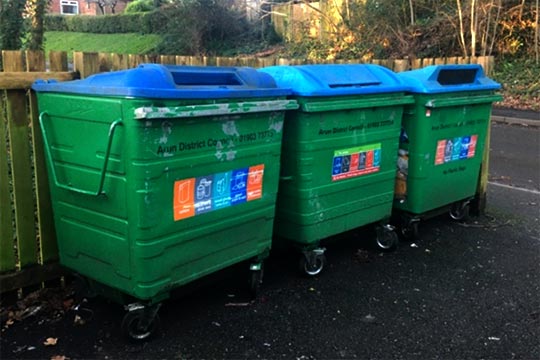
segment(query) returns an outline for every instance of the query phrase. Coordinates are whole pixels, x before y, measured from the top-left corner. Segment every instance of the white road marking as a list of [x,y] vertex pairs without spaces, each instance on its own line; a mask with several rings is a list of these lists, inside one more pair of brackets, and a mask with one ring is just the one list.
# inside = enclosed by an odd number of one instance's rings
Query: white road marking
[[495,182],[488,182],[488,184],[492,185],[509,189],[521,191],[534,194],[536,195],[540,195],[540,191],[534,190],[518,187],[508,185]]

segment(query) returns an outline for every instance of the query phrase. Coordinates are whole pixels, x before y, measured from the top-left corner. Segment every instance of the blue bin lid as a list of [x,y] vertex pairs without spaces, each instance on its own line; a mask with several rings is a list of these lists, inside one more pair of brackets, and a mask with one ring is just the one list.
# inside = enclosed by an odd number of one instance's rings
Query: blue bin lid
[[410,88],[410,91],[414,93],[442,93],[483,90],[496,90],[500,88],[500,84],[485,76],[483,69],[480,65],[474,64],[468,65],[439,65],[429,66],[421,69],[402,72],[397,74]]
[[266,67],[259,70],[265,72],[273,76],[278,86],[285,88],[291,88],[294,95],[309,97],[322,96],[331,96],[384,93],[405,91],[408,89],[402,81],[397,77],[395,73],[388,69],[378,65],[366,64],[321,64],[317,65],[279,66]]
[[127,70],[96,74],[82,80],[64,82],[37,80],[32,87],[35,91],[40,92],[73,93],[78,94],[104,96],[116,96],[146,98],[173,99],[203,99],[251,97],[284,96],[291,94],[289,89],[278,88],[272,77],[267,74],[248,67],[208,67],[178,66],[151,64],[141,64],[136,68]]

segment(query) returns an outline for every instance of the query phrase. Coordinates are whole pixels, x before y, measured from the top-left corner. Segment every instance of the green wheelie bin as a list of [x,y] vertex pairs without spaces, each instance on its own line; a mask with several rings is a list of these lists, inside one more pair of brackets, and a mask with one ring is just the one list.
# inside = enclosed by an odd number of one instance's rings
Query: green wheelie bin
[[454,219],[461,220],[468,216],[470,202],[475,196],[479,180],[486,137],[490,121],[492,103],[503,98],[495,92],[501,85],[486,77],[480,65],[439,65],[397,74],[409,86],[415,102],[405,107],[403,119],[403,127],[400,139],[394,208],[404,238],[411,239],[418,236],[418,223],[422,219],[449,211],[450,216]]
[[248,68],[191,67],[144,64],[135,69],[94,75],[82,80],[62,83],[38,81],[32,87],[37,93],[61,264],[85,277],[94,291],[123,303],[128,311],[122,323],[122,333],[132,340],[145,340],[153,334],[159,322],[157,314],[161,301],[168,297],[172,289],[234,264],[246,261],[250,264],[252,289],[256,290],[262,279],[262,263],[270,250],[279,174],[279,165],[284,111],[297,108],[296,101],[286,99],[288,91],[277,87],[270,75]]
[[395,169],[403,106],[412,102],[412,98],[405,95],[406,87],[393,72],[378,65],[312,65],[267,67],[260,70],[273,76],[278,86],[292,89],[291,99],[298,100],[299,110],[286,112],[281,162],[281,173],[274,230],[276,237],[301,249],[300,270],[313,277],[321,272],[326,260],[321,240],[372,223],[377,224],[376,244],[383,250],[392,250],[397,244],[397,235],[388,222],[391,215],[394,189]]

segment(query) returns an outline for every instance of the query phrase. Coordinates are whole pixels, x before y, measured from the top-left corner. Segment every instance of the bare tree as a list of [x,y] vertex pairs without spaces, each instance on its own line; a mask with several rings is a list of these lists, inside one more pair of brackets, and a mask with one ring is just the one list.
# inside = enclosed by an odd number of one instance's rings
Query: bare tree
[[29,36],[27,45],[28,49],[33,50],[42,50],[44,41],[44,19],[48,0],[26,0],[26,13],[30,19],[30,23]]
[[110,8],[112,14],[116,14],[116,7],[119,2],[126,2],[126,0],[87,0],[85,1],[89,4],[93,3],[96,4],[97,8],[99,8],[101,15],[104,15],[106,12],[106,7]]
[[463,13],[460,0],[456,0],[459,23],[459,39],[460,47],[462,48],[463,56],[467,56],[468,52],[467,50],[467,46],[465,40],[465,33],[463,17]]
[[540,54],[538,48],[538,42],[540,41],[538,31],[538,27],[540,23],[538,21],[538,15],[539,11],[538,6],[538,0],[536,0],[536,25],[534,28],[534,51],[536,54],[536,64],[537,66],[540,62]]
[[410,19],[410,24],[413,25],[415,24],[415,19],[414,4],[413,0],[409,0]]

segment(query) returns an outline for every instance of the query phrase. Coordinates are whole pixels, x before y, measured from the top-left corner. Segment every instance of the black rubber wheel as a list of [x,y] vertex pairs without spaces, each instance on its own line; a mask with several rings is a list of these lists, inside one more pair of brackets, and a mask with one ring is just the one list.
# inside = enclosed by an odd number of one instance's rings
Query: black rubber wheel
[[98,295],[93,291],[91,287],[90,282],[87,277],[77,273],[73,273],[73,287],[75,294],[75,298],[76,302],[80,302],[85,298],[93,298]]
[[324,254],[317,255],[313,258],[313,262],[309,263],[306,256],[302,255],[300,259],[300,270],[307,276],[311,277],[319,275],[322,271],[326,263],[326,258]]
[[400,233],[402,240],[407,241],[412,241],[418,238],[419,236],[418,223],[419,222],[415,221],[414,222],[410,222],[402,225],[400,228]]
[[141,309],[127,312],[122,321],[121,327],[123,336],[128,340],[135,343],[147,341],[159,331],[161,322],[158,314],[156,314],[152,320],[145,329],[141,325],[145,310]]
[[398,236],[394,231],[383,229],[384,230],[377,231],[375,244],[379,250],[386,252],[390,252],[396,249],[398,242]]
[[459,221],[463,221],[468,219],[470,207],[469,202],[463,203],[464,202],[460,202],[458,203],[454,203],[451,208],[449,212],[450,217],[454,220]]

